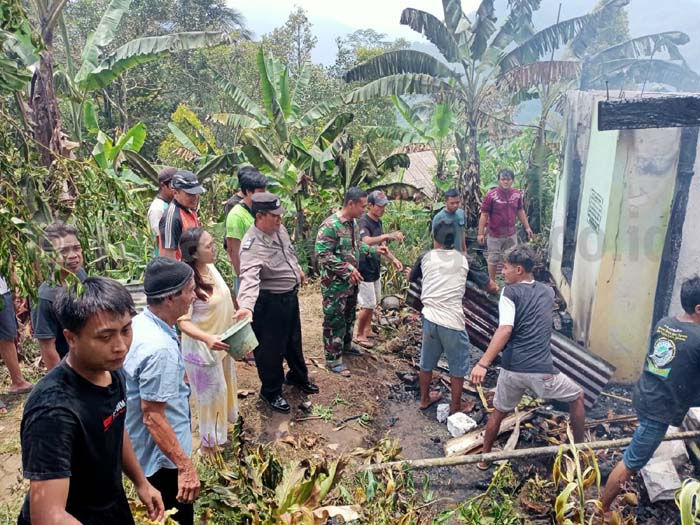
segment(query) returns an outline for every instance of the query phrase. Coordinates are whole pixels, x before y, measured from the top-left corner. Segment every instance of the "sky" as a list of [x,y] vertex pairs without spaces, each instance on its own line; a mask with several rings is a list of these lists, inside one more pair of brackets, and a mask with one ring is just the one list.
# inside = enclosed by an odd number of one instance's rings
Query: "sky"
[[[335,56],[335,37],[344,35],[358,29],[371,28],[379,32],[387,34],[391,39],[402,37],[412,41],[421,40],[421,36],[399,22],[402,10],[408,6],[430,12],[442,18],[442,0],[259,0],[229,0],[228,5],[238,10],[245,16],[248,28],[254,32],[256,40],[262,35],[283,24],[296,5],[305,9],[318,39],[318,44],[311,59],[328,64]],[[474,11],[480,0],[463,0],[463,9],[467,12]]]

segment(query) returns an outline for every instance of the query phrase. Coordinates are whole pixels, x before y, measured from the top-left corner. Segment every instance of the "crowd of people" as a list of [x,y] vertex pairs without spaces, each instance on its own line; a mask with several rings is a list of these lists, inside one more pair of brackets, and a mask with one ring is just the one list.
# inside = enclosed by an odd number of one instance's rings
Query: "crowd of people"
[[[159,174],[159,192],[148,211],[148,222],[154,234],[154,256],[146,268],[143,285],[147,307],[137,315],[131,295],[123,285],[105,277],[88,277],[76,229],[62,222],[46,226],[42,245],[54,262],[53,275],[41,284],[31,320],[47,375],[34,386],[22,377],[16,351],[17,328],[9,282],[0,278],[4,307],[0,312],[0,353],[10,372],[12,394],[31,392],[25,405],[21,426],[22,466],[30,488],[17,523],[21,525],[80,524],[121,525],[134,523],[122,483],[122,473],[130,478],[151,519],[162,519],[165,509],[178,509],[173,518],[180,524],[192,525],[200,483],[194,463],[190,393],[194,395],[202,454],[212,453],[229,440],[228,425],[238,418],[236,366],[221,335],[237,323],[250,322],[259,345],[247,359],[255,364],[260,381],[259,397],[274,411],[291,412],[283,390],[285,384],[311,395],[320,391],[311,380],[305,363],[298,291],[307,281],[282,218],[285,212],[279,197],[267,191],[267,178],[250,166],[239,170],[239,192],[226,202],[226,238],[218,240],[201,226],[197,213],[199,196],[205,191],[193,173],[168,167]],[[424,410],[441,400],[441,392],[431,389],[433,371],[444,354],[450,371],[450,414],[461,411],[464,380],[480,386],[497,357],[501,360],[492,413],[486,425],[483,452],[490,452],[504,417],[517,406],[525,392],[568,403],[574,440],[584,440],[585,416],[583,389],[554,366],[550,349],[554,295],[550,287],[534,279],[535,254],[528,246],[517,244],[516,218],[531,238],[521,193],[512,187],[514,174],[505,168],[499,172],[499,183],[484,199],[477,240],[488,249],[488,273],[470,268],[461,200],[457,190],[446,191],[444,208],[431,220],[432,247],[405,271],[409,281],[421,284],[422,330],[419,409]],[[353,374],[345,357],[359,355],[375,346],[378,335],[372,328],[373,313],[381,298],[382,257],[400,272],[405,269],[388,245],[404,241],[401,231],[384,232],[382,218],[389,200],[383,192],[349,188],[342,203],[320,226],[314,243],[319,267],[323,314],[323,344],[327,369],[342,381]],[[604,490],[603,505],[607,513],[623,483],[649,460],[670,425],[677,425],[695,401],[695,379],[700,371],[700,277],[686,279],[681,290],[682,316],[661,319],[655,330],[634,399],[640,423],[621,463],[613,471]],[[484,355],[473,364],[462,302],[468,280],[499,297],[499,325]],[[228,283],[214,264],[221,240],[234,270],[234,280]],[[501,290],[495,280],[499,264],[506,284]]]

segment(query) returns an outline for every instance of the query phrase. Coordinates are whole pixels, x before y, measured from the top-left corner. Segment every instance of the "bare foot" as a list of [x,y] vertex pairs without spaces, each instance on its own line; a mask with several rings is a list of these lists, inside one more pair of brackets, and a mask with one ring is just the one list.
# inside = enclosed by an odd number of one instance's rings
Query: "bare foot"
[[380,335],[374,332],[369,332],[371,333],[366,334],[366,337],[372,339],[378,338],[379,336]]
[[9,389],[9,393],[14,395],[27,393],[31,391],[34,385],[28,381],[24,380],[23,382],[17,384],[13,384]]
[[470,400],[466,400],[468,401],[462,401],[461,404],[460,408],[456,410],[452,409],[452,406],[450,409],[450,415],[451,415],[458,412],[468,413],[472,411],[473,410],[475,406],[475,402]]
[[442,394],[437,391],[429,391],[429,399],[427,403],[421,402],[419,406],[419,410],[425,410],[442,399]]

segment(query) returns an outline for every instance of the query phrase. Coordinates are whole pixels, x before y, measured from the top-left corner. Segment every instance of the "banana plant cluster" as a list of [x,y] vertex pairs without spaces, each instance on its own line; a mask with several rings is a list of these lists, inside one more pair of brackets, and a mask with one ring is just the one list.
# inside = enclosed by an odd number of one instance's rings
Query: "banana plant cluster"
[[392,155],[384,159],[377,159],[369,146],[365,146],[356,160],[351,159],[355,143],[346,131],[354,117],[352,113],[339,110],[344,101],[340,97],[325,101],[303,112],[298,103],[301,94],[308,90],[311,77],[311,64],[305,63],[301,68],[292,87],[288,70],[280,61],[266,54],[262,46],[256,55],[262,96],[261,106],[236,85],[222,78],[217,80],[236,112],[215,113],[210,116],[211,121],[236,129],[239,134],[239,147],[246,160],[268,175],[279,187],[279,191],[293,201],[296,212],[295,240],[300,241],[307,230],[304,212],[304,198],[315,184],[322,188],[342,191],[353,185],[370,185],[381,182],[387,174],[399,168],[408,166],[408,157],[400,154]]
[[472,17],[463,13],[460,0],[442,0],[443,19],[419,9],[406,8],[401,15],[401,23],[420,33],[436,46],[442,55],[442,60],[417,50],[402,50],[385,53],[369,60],[346,72],[344,79],[348,82],[368,82],[349,94],[345,100],[350,103],[362,102],[379,97],[410,95],[428,95],[450,103],[464,123],[464,127],[457,127],[453,130],[460,171],[459,184],[471,223],[477,221],[481,196],[480,183],[480,161],[477,141],[479,128],[493,116],[494,101],[503,96],[498,79],[515,68],[536,62],[542,57],[574,41],[588,29],[598,24],[613,12],[627,4],[630,0],[610,0],[598,10],[586,15],[562,21],[536,32],[532,22],[532,14],[540,7],[540,0],[509,0],[509,16],[498,26],[494,0],[483,0]]

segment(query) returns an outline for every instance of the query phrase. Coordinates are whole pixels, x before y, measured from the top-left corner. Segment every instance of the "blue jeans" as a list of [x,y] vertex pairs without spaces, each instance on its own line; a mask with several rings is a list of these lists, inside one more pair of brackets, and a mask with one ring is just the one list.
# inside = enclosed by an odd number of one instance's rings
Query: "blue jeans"
[[623,462],[628,469],[637,472],[647,464],[660,444],[667,431],[669,425],[638,416],[639,421],[639,425],[635,431],[631,442],[625,451],[623,457]]
[[450,377],[464,378],[469,370],[470,362],[469,350],[470,344],[466,330],[457,330],[438,325],[423,317],[423,337],[420,362],[420,368],[424,371],[431,371],[435,369],[441,356],[445,352],[448,361]]

